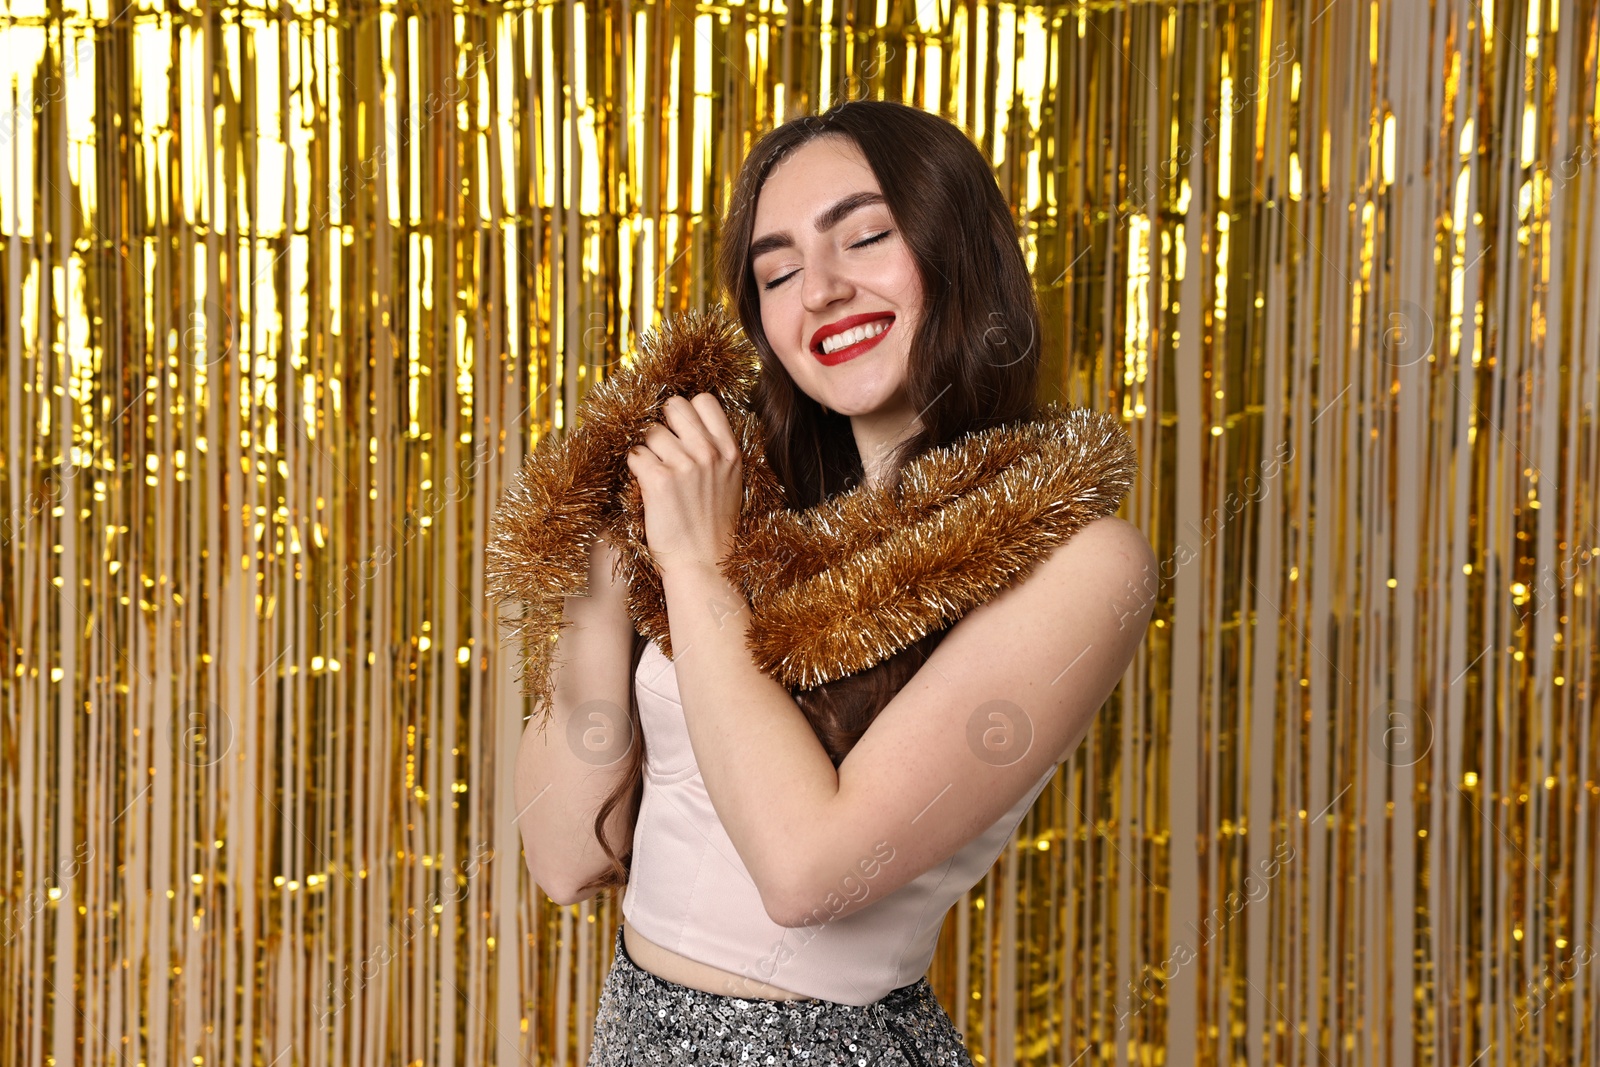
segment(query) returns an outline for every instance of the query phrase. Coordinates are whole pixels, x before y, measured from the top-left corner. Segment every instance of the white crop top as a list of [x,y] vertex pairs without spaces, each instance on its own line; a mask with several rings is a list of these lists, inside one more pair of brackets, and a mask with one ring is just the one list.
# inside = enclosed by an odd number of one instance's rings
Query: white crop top
[[[922,977],[931,961],[944,917],[959,898],[991,869],[1029,808],[1055,773],[1056,764],[1003,817],[947,861],[859,911],[817,924],[788,929],[769,918],[755,885],[712,806],[691,747],[673,665],[652,640],[643,653],[635,676],[646,754],[643,794],[636,824],[631,872],[621,905],[627,922],[645,939],[688,958],[799,994],[860,1007]],[[846,894],[872,891],[866,870],[858,888],[846,887]]]

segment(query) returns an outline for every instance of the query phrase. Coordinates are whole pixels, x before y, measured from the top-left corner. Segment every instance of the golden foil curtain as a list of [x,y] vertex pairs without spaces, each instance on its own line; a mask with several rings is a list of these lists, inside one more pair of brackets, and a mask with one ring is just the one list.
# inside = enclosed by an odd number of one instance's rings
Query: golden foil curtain
[[1150,637],[1120,691],[990,876],[949,916],[932,976],[981,1063],[1506,1064],[1600,1063],[1596,916],[1600,319],[1598,8],[1583,2],[979,3],[951,0],[696,5],[655,0],[485,5],[9,3],[0,26],[0,506],[4,506],[0,715],[0,1064],[582,1063],[618,911],[614,899],[558,909],[532,890],[521,861],[509,780],[524,708],[482,592],[482,543],[494,501],[521,459],[662,314],[708,302],[718,208],[756,131],[848,95],[908,99],[960,121],[994,162],[1039,278],[1048,394],[1122,413],[1144,459],[1127,511],[1162,559]]

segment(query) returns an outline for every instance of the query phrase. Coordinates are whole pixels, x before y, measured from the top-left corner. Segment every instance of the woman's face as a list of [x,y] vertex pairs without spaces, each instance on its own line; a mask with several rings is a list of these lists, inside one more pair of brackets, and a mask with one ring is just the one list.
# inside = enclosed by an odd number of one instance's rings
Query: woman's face
[[846,135],[828,134],[810,140],[774,166],[759,194],[754,220],[751,265],[759,296],[762,327],[769,344],[799,388],[827,408],[848,416],[875,415],[910,418],[905,392],[911,341],[919,324],[923,293],[916,264],[882,194],[881,187],[858,147]]

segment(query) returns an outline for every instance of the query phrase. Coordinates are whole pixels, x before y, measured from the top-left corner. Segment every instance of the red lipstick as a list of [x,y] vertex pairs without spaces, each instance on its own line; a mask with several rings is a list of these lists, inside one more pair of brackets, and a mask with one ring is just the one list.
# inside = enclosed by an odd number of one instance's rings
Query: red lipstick
[[[891,313],[864,313],[850,316],[818,329],[813,336],[810,346],[813,355],[825,365],[836,365],[862,354],[876,345],[890,332],[895,316]],[[891,324],[881,332],[841,349],[826,354],[822,349],[823,342],[829,338],[863,324],[887,319]]]

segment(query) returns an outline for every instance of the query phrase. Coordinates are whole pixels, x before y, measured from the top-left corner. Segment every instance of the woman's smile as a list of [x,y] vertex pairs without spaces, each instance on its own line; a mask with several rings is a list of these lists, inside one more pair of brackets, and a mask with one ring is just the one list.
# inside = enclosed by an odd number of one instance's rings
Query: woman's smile
[[811,346],[812,353],[824,365],[833,366],[860,355],[873,348],[886,336],[893,325],[895,316],[891,313],[868,314],[849,317],[817,331]]

